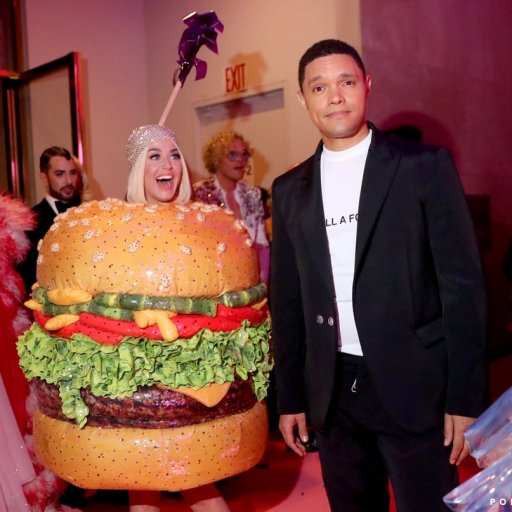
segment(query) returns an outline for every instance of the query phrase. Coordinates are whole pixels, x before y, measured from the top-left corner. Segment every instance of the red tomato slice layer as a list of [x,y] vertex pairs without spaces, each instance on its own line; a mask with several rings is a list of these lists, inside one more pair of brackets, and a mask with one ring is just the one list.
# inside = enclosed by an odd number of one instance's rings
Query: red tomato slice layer
[[[74,333],[81,333],[102,344],[119,344],[125,336],[144,337],[157,340],[162,338],[158,325],[154,324],[145,328],[139,328],[135,322],[112,319],[89,313],[80,313],[78,321],[53,332],[56,337],[70,338]],[[266,306],[258,310],[248,306],[236,308],[231,308],[218,304],[217,317],[209,317],[202,315],[193,315],[179,314],[171,319],[177,327],[180,338],[187,338],[191,337],[203,328],[216,332],[223,331],[231,331],[239,328],[243,320],[247,320],[253,325],[257,325],[263,322],[269,313]],[[34,311],[35,321],[43,328],[51,317],[44,315],[40,312]]]

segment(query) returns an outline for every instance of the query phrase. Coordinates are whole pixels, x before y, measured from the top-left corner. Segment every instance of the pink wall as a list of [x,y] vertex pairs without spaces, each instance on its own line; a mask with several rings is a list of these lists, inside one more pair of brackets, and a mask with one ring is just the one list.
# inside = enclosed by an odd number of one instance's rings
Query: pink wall
[[506,282],[501,271],[501,263],[512,232],[512,164],[509,152],[512,136],[510,124],[512,117],[512,67],[509,62],[512,49],[512,2],[501,0],[472,1],[464,0],[386,0],[361,0],[362,55],[373,83],[370,105],[370,119],[383,129],[402,123],[414,124],[422,129],[425,142],[438,143],[449,147],[455,159],[466,193],[489,195],[491,207],[491,247],[482,254],[488,278],[492,337],[491,344],[497,351],[506,346],[505,322],[510,318],[510,284]]
[[[73,51],[80,52],[84,75],[83,79],[85,118],[86,157],[85,161],[94,199],[111,196],[121,198],[125,195],[128,168],[125,157],[126,140],[132,129],[146,122],[148,118],[147,82],[144,13],[144,0],[89,0],[85,2],[77,0],[23,0],[26,22],[25,32],[26,58],[26,68],[34,67]],[[38,154],[41,148],[34,151]]]

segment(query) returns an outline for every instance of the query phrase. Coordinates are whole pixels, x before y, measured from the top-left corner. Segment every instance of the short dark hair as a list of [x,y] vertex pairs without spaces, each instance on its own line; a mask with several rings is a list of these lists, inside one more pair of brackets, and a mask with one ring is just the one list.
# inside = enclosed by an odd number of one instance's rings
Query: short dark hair
[[55,156],[61,156],[68,160],[72,160],[72,155],[66,148],[57,146],[53,146],[48,148],[43,151],[40,157],[39,162],[40,171],[46,173],[49,171],[51,158]]
[[303,88],[302,86],[305,76],[305,68],[309,63],[318,58],[336,54],[345,54],[351,56],[366,77],[366,73],[364,64],[357,50],[345,42],[335,39],[326,39],[316,43],[306,50],[299,62],[298,75],[299,87],[302,92]]

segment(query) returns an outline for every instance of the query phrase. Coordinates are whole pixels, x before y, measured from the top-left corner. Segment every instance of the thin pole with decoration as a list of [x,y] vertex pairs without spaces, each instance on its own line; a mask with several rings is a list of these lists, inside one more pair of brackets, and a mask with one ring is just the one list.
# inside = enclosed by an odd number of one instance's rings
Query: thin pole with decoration
[[217,42],[217,32],[223,32],[224,27],[213,10],[199,15],[195,11],[184,17],[183,21],[187,26],[183,33],[178,47],[179,55],[177,62],[181,67],[177,70],[178,75],[175,81],[173,89],[158,123],[160,125],[164,125],[176,98],[193,66],[196,68],[196,80],[203,79],[206,75],[207,67],[207,63],[197,58],[197,54],[201,46],[204,45],[215,53],[218,53]]

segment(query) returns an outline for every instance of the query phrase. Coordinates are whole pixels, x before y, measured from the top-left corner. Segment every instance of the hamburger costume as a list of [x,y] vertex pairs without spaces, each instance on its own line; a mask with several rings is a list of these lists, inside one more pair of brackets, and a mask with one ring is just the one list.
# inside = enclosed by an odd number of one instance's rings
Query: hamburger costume
[[[247,470],[261,460],[267,440],[267,415],[264,403],[272,361],[269,345],[270,320],[266,303],[266,286],[259,282],[258,259],[246,229],[232,214],[214,206],[191,202],[152,205],[109,199],[85,203],[60,215],[40,245],[37,272],[38,282],[28,306],[34,310],[35,322],[17,343],[22,367],[38,398],[38,409],[34,418],[34,437],[39,460],[63,478],[79,487],[103,489],[182,490],[209,483]],[[145,147],[153,133],[152,124],[134,138]]]

